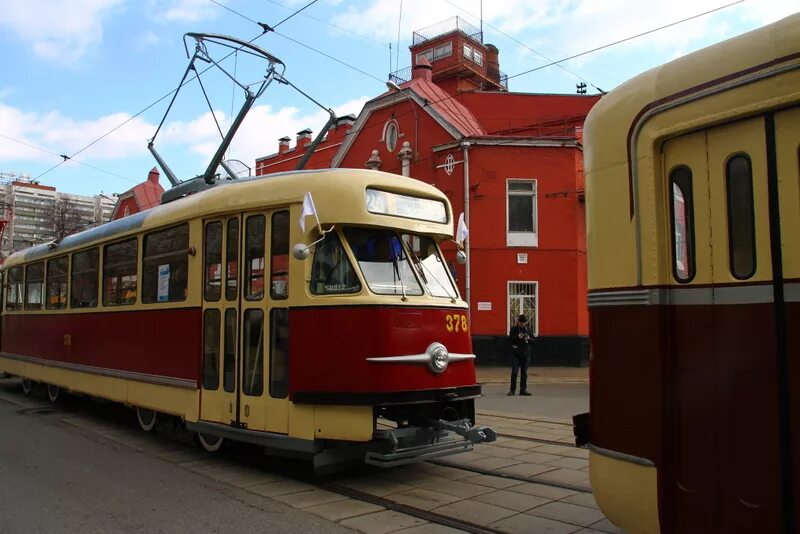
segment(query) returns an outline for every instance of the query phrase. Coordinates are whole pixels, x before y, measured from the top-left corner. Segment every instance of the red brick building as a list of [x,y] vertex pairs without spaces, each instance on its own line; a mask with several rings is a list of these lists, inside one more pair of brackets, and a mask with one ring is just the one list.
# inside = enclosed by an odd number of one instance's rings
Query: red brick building
[[118,199],[111,216],[111,220],[118,219],[148,209],[159,204],[164,190],[159,182],[160,174],[157,168],[153,167],[148,174],[148,177],[146,181],[121,194]]
[[[447,253],[463,296],[470,302],[474,348],[482,362],[505,361],[508,351],[506,336],[515,316],[525,312],[540,339],[534,350],[534,363],[575,365],[585,362],[588,352],[588,315],[586,303],[586,265],[584,183],[581,135],[584,118],[599,96],[509,93],[506,78],[499,70],[499,51],[492,45],[483,45],[481,33],[457,18],[426,32],[415,32],[411,49],[412,67],[390,75],[389,91],[367,102],[358,117],[343,117],[311,156],[305,168],[346,167],[370,167],[415,178],[436,186],[449,196],[456,215],[465,212],[470,232],[467,245],[469,260],[466,266],[456,265],[453,248]],[[294,169],[314,133],[306,129],[297,134],[296,146],[290,148],[290,138],[280,138],[277,153],[256,160],[256,175],[261,175]]]

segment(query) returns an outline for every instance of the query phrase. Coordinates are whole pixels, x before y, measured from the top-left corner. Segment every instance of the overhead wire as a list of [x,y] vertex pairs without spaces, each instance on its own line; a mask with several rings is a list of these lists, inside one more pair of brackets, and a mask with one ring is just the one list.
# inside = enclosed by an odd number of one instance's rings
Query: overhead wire
[[[212,64],[193,77],[188,79],[179,87],[167,93],[135,114],[102,135],[65,159],[41,173],[35,179],[37,180],[59,167],[69,159],[73,158],[124,126],[150,109],[172,95],[184,85],[189,83],[213,67]],[[228,7],[221,4],[215,0],[208,0],[258,25],[262,28],[262,32],[250,40],[249,43],[253,43],[267,33],[267,25],[264,25]],[[273,26],[269,27],[273,30],[291,18],[296,14],[304,10],[319,0],[311,0],[309,3],[300,8],[293,14],[285,18]],[[220,59],[220,63],[234,54],[236,49]]]
[[727,8],[744,2],[747,0],[737,0],[728,4],[688,17],[656,28],[631,36],[600,46],[572,55],[568,57],[515,74],[508,77],[508,80],[552,66],[601,50],[662,30]]

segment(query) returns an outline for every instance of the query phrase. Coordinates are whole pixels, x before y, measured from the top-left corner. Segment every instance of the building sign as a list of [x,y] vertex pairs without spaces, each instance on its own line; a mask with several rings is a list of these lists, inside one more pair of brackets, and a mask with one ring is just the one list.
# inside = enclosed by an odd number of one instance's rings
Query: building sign
[[160,302],[169,301],[169,289],[170,267],[169,263],[164,265],[158,265],[158,270],[157,300]]
[[518,253],[517,256],[517,263],[520,264],[527,264],[528,262],[528,254],[526,253]]
[[477,307],[478,311],[491,311],[492,309],[492,303],[490,302],[478,302]]

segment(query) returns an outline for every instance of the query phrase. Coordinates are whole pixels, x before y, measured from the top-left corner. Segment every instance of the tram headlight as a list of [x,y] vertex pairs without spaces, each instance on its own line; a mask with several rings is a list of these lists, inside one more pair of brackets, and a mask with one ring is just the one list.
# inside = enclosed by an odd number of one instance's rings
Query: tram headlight
[[445,346],[437,342],[430,345],[427,350],[429,357],[429,368],[436,373],[442,373],[447,368],[449,361],[449,354]]

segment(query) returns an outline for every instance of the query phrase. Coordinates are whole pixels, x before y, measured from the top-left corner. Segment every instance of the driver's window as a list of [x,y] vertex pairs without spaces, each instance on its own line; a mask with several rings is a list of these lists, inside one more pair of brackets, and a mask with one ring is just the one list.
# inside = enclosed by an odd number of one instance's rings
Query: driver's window
[[357,293],[362,289],[356,273],[352,266],[336,233],[330,232],[325,237],[324,241],[316,246],[312,268],[310,287],[311,293],[316,295],[350,293]]

